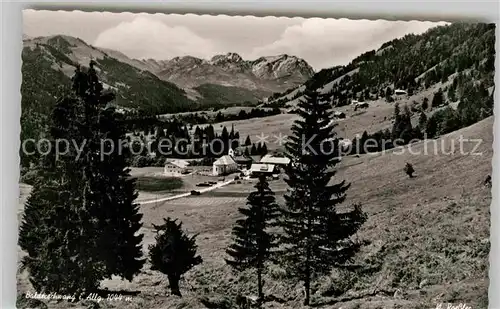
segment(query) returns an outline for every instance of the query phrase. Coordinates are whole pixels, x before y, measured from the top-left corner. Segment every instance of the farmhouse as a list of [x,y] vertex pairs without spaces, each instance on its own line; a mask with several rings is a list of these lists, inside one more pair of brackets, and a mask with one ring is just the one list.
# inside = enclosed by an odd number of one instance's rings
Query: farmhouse
[[164,168],[164,174],[170,176],[177,176],[188,173],[189,172],[188,168],[189,164],[190,163],[184,160],[174,159],[172,160],[167,160],[165,165]]
[[281,157],[273,156],[269,154],[266,154],[265,156],[261,158],[260,163],[265,164],[269,164],[281,166],[285,166],[289,164],[290,163],[290,159],[286,157]]
[[257,177],[263,175],[267,176],[271,176],[275,171],[276,170],[276,166],[272,164],[268,164],[256,163],[257,164],[252,164],[250,170],[249,170],[251,178],[252,177]]
[[238,170],[238,165],[231,156],[227,155],[225,155],[217,159],[213,164],[213,175],[217,176],[220,175],[225,175],[234,172]]
[[348,150],[352,147],[352,141],[348,139],[340,139],[339,142],[339,146],[343,152],[347,151]]
[[238,165],[240,169],[247,169],[251,166],[253,161],[252,158],[246,156],[240,155],[241,156],[236,156],[232,157],[233,159]]
[[369,104],[366,102],[359,102],[355,104],[355,109],[360,108],[368,108]]
[[333,116],[336,118],[342,119],[346,118],[346,114],[342,112],[336,111],[333,113]]

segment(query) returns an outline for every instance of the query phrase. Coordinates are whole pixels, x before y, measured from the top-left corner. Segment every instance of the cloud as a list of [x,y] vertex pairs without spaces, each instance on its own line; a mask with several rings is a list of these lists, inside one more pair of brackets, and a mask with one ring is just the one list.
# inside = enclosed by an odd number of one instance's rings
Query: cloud
[[116,26],[101,32],[95,40],[94,46],[108,48],[120,51],[133,58],[139,58],[170,59],[176,56],[182,56],[189,55],[202,58],[208,58],[216,54],[216,50],[215,46],[211,40],[201,37],[186,27],[182,26],[169,26],[163,22],[154,18],[143,16],[139,16],[131,21],[122,22]]
[[117,25],[121,22],[133,20],[135,16],[131,13],[90,12],[76,11],[52,11],[27,9],[23,11],[23,32],[32,37],[52,35],[63,34],[80,38],[89,43],[93,42],[99,33],[105,29],[113,27]]
[[316,69],[346,64],[362,53],[370,50],[379,48],[384,42],[401,37],[409,33],[419,34],[442,23],[411,21],[362,20],[340,19],[327,19],[314,18],[305,20],[300,24],[287,27],[276,41],[270,44],[254,48],[251,54],[256,56],[280,54],[284,53],[297,56],[305,59]]
[[364,52],[379,48],[383,43],[410,33],[418,34],[442,23],[410,21],[360,20],[342,19],[267,17],[181,14],[114,13],[104,12],[60,11],[46,11],[24,10],[23,14],[24,32],[30,36],[65,34],[79,37],[94,45],[118,50],[133,58],[170,59],[177,56],[190,55],[206,59],[220,53],[236,52],[246,59],[256,59],[262,56],[285,54],[293,55],[303,58],[317,70],[327,67],[349,63],[352,59]]

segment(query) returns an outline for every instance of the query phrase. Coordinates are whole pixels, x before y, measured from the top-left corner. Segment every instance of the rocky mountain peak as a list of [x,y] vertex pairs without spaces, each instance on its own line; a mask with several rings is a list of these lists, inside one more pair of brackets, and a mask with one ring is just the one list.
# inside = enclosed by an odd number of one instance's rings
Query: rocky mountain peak
[[170,62],[181,65],[189,65],[200,64],[204,61],[201,59],[196,57],[190,56],[184,56],[180,57],[174,57]]
[[211,58],[208,62],[211,66],[221,69],[227,72],[237,73],[238,72],[242,73],[249,69],[248,63],[238,54],[233,52],[228,53],[223,55],[216,55]]
[[291,56],[286,54],[281,54],[281,55],[261,57],[252,62],[252,71],[257,77],[261,78],[265,77],[269,79],[273,78],[277,79],[289,76],[294,76],[306,78],[310,78],[314,73],[313,68],[304,60],[295,56]]
[[213,65],[216,65],[230,63],[238,63],[243,62],[243,61],[242,57],[238,54],[236,53],[230,52],[224,55],[217,55],[213,56],[209,62]]

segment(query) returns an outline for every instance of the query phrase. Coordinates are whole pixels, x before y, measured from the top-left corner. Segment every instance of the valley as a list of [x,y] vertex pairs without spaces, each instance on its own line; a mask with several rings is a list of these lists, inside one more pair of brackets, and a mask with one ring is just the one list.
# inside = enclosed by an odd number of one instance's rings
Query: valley
[[[284,144],[293,133],[293,126],[303,119],[305,101],[313,95],[320,94],[314,104],[328,107],[335,137],[348,142],[387,139],[392,143],[389,149],[358,152],[356,148],[343,154],[330,184],[345,180],[350,186],[346,193],[346,200],[336,207],[340,213],[359,204],[368,218],[352,237],[361,248],[348,265],[338,265],[312,281],[310,306],[304,306],[303,283],[293,279],[279,263],[271,262],[263,275],[266,298],[261,308],[404,309],[434,308],[441,303],[463,304],[482,309],[488,307],[488,270],[491,188],[485,181],[492,171],[494,67],[494,24],[452,24],[434,28],[421,35],[410,35],[390,41],[353,59],[350,63],[314,71],[305,60],[292,55],[282,54],[246,60],[233,51],[207,59],[185,56],[165,60],[133,59],[118,51],[95,47],[75,37],[61,35],[24,39],[23,44],[22,127],[21,138],[34,138],[45,132],[58,97],[70,92],[71,77],[78,66],[84,71],[92,59],[105,94],[113,93],[115,100],[111,103],[131,124],[125,136],[145,144],[173,140],[202,140],[182,155],[165,155],[159,151],[134,153],[129,162],[130,176],[137,179],[135,201],[141,214],[142,252],[146,258],[156,241],[155,227],[168,217],[179,219],[188,235],[196,235],[197,252],[204,261],[184,274],[180,282],[181,297],[171,294],[167,276],[153,269],[149,259],[131,282],[115,276],[101,281],[101,292],[128,296],[127,300],[105,301],[83,300],[79,302],[29,300],[24,296],[33,289],[28,272],[18,269],[18,308],[93,308],[112,309],[249,308],[237,302],[242,299],[256,299],[256,274],[250,270],[235,271],[226,262],[226,250],[233,240],[232,229],[243,218],[239,209],[245,206],[258,181],[252,177],[251,167],[260,163],[264,155],[289,156]],[[37,158],[22,155],[18,220],[22,220],[27,200],[33,190],[33,171]],[[279,206],[285,205],[285,194],[290,191],[283,165],[276,164],[267,180]],[[194,155],[195,148],[207,145],[218,138],[223,140],[220,154]],[[225,167],[224,173],[216,173],[219,159]],[[404,172],[408,162],[414,169],[414,175]],[[238,139],[238,144],[226,143],[230,136]],[[19,247],[19,261],[28,254]],[[250,161],[246,167],[235,159]],[[405,142],[399,145],[392,144],[399,139]]]
[[[375,268],[371,272],[356,274],[343,297],[326,297],[320,295],[346,278],[335,272],[318,282],[316,297],[319,303],[331,303],[327,308],[430,308],[439,302],[467,303],[475,308],[487,308],[487,287],[490,190],[481,183],[491,170],[493,117],[473,125],[440,138],[435,142],[446,145],[444,150],[449,154],[452,143],[458,143],[458,137],[483,139],[476,155],[461,154],[456,145],[452,155],[436,154],[430,151],[428,155],[395,154],[396,150],[383,154],[369,154],[346,158],[339,166],[334,180],[344,179],[353,185],[348,192],[348,204],[360,202],[370,218],[358,234],[359,239],[368,242],[356,260],[360,264]],[[166,280],[146,267],[140,275],[130,283],[117,279],[104,281],[103,286],[113,291],[140,292],[126,308],[205,308],[200,301],[205,298],[220,304],[239,293],[252,294],[252,274],[244,273],[236,277],[223,262],[223,253],[229,241],[232,225],[239,216],[236,208],[243,206],[253,182],[225,186],[205,195],[140,206],[143,216],[144,252],[153,241],[152,224],[158,224],[163,217],[169,216],[181,219],[189,233],[199,233],[198,242],[200,253],[205,262],[186,275],[182,283],[185,294],[183,298],[165,295]],[[301,285],[290,285],[281,279],[284,274],[279,268],[272,268],[266,279],[269,285],[267,293],[287,302],[270,301],[265,308],[301,308]],[[280,201],[287,186],[280,180],[270,182]],[[416,168],[416,177],[410,180],[402,170],[405,162],[411,162]],[[19,292],[26,291],[29,286],[25,276],[20,273]],[[29,191],[29,186],[21,186],[20,212]],[[52,302],[51,308],[82,308],[69,304]],[[103,308],[122,308],[125,303],[104,303]],[[423,151],[426,141],[411,146],[416,151]],[[476,145],[466,142],[463,153],[469,153]],[[239,289],[230,282],[244,282]]]

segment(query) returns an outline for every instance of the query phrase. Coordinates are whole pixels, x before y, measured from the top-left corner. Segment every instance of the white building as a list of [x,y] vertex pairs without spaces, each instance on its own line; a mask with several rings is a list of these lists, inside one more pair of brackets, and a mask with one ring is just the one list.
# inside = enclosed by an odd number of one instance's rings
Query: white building
[[271,176],[275,171],[275,165],[271,164],[266,164],[259,163],[255,164],[252,164],[250,169],[249,172],[250,175],[255,177],[256,176],[264,175],[269,176]]
[[269,154],[267,154],[261,158],[260,163],[265,164],[270,164],[274,165],[285,166],[289,164],[290,163],[290,159],[286,157],[279,157],[273,156]]
[[404,90],[401,89],[397,89],[394,91],[395,95],[405,95],[408,93]]
[[352,141],[348,139],[342,139],[340,140],[339,141],[339,148],[340,146],[343,151],[350,149],[352,146]]
[[164,174],[170,176],[179,176],[183,174],[185,174],[189,172],[188,165],[189,167],[189,162],[188,162],[184,160],[175,159],[173,160],[167,160],[167,161],[164,167]]
[[234,161],[232,157],[228,155],[224,155],[218,159],[213,163],[213,175],[217,176],[220,175],[225,175],[230,173],[235,172],[238,170],[238,164]]
[[359,102],[355,104],[355,108],[368,108],[369,106],[370,105],[366,102]]

